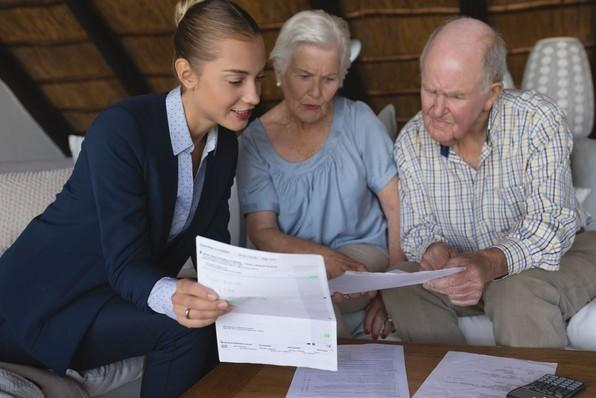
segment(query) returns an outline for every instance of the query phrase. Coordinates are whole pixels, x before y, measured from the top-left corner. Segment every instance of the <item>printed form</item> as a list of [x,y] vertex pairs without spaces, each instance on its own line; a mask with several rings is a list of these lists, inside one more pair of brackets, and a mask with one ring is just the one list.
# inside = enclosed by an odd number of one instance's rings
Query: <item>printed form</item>
[[463,270],[461,267],[456,267],[430,271],[406,272],[396,269],[383,273],[347,271],[343,274],[329,281],[329,288],[331,292],[339,292],[345,294],[386,289],[391,288],[420,284],[430,280],[448,276]]
[[322,397],[353,398],[359,397],[376,398],[410,398],[405,365],[403,347],[398,345],[363,344],[359,345],[338,345],[339,368],[337,372],[331,372],[313,369],[298,368],[295,373],[286,398],[318,398]]
[[472,397],[477,398],[504,398],[508,392],[515,388],[529,383],[548,373],[556,373],[557,363],[540,362],[502,357],[453,351],[449,351],[434,369],[415,394],[413,398],[433,398],[437,397],[454,398]]
[[229,300],[233,307],[232,311],[218,318],[216,328],[219,357],[222,362],[239,362],[308,367],[337,371],[337,346],[336,323],[329,291],[323,257],[318,255],[273,253],[240,248],[198,236],[196,240],[198,282],[215,290],[221,299]]

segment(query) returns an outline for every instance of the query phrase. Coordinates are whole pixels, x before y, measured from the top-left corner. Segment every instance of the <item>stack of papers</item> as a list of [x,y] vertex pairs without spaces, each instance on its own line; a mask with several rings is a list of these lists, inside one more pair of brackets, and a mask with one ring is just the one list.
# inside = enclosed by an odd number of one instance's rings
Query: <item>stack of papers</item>
[[331,398],[335,397],[340,398],[362,397],[373,398],[410,398],[409,393],[404,358],[403,347],[398,345],[363,344],[361,345],[340,345],[338,353],[339,361],[339,368],[337,372],[333,372],[302,368],[297,369],[288,392],[285,398],[318,398],[322,397]]
[[516,359],[477,354],[449,351],[427,378],[416,393],[413,398],[434,398],[438,397],[451,398],[473,397],[490,398],[504,398],[507,393],[515,388],[529,383],[548,373],[555,373],[557,364]]

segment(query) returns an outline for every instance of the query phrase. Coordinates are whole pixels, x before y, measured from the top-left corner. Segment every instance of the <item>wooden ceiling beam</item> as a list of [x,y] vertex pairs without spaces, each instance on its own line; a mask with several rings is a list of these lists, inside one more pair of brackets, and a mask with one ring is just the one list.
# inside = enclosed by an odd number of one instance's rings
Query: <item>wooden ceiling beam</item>
[[488,23],[488,7],[487,0],[459,0],[460,10],[460,14],[468,16]]
[[6,84],[32,117],[67,157],[71,154],[68,145],[68,134],[74,132],[73,128],[61,112],[55,109],[45,94],[39,87],[30,77],[16,57],[12,54],[6,46],[0,43],[0,79]]
[[[344,96],[353,100],[367,101],[366,93],[364,89],[358,64],[353,62],[344,80],[343,85],[339,91],[340,95]],[[320,9],[330,14],[338,16],[346,20],[341,4],[341,0],[310,0],[311,9]]]
[[145,94],[151,92],[149,85],[124,47],[109,27],[100,16],[94,5],[91,1],[71,0],[63,0],[66,4],[91,41],[96,47],[106,62],[129,95],[136,95]]

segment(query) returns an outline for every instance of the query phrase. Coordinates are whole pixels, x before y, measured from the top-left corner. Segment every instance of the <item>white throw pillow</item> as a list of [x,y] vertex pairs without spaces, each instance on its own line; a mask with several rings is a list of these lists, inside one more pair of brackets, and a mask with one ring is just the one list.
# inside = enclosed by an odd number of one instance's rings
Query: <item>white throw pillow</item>
[[0,220],[3,220],[0,229],[0,255],[12,244],[32,219],[44,211],[47,206],[55,200],[56,194],[60,191],[72,172],[72,168],[36,171],[0,173]]
[[5,369],[0,368],[0,397],[21,398],[44,398],[44,395],[38,386],[30,380],[20,375]]
[[591,224],[591,216],[589,212],[584,208],[584,202],[591,192],[591,188],[581,187],[575,187],[576,209],[577,216],[579,225],[584,228]]
[[388,104],[376,115],[382,122],[385,126],[391,140],[394,141],[397,135],[396,111],[393,104]]
[[77,160],[81,150],[81,146],[84,139],[84,137],[82,136],[74,135],[70,135],[68,136],[69,148],[70,150],[72,155],[73,163],[76,163]]
[[92,369],[80,372],[70,369],[66,371],[67,376],[75,380],[85,388],[90,397],[94,397],[108,393],[130,382],[140,379],[143,373],[144,360],[144,356],[130,358]]
[[[53,372],[38,368],[10,363],[0,362],[0,371],[4,369],[20,376],[35,383],[35,384],[41,391],[41,397],[50,398],[87,398],[89,395],[82,385],[75,380],[65,377],[60,377]],[[29,391],[23,396],[29,398],[38,397],[33,392]],[[6,397],[0,393],[0,397]],[[20,397],[20,395],[14,395],[14,397]],[[3,378],[0,375],[0,380]]]
[[586,305],[571,318],[567,327],[567,332],[570,343],[574,348],[584,350],[596,350],[596,298]]

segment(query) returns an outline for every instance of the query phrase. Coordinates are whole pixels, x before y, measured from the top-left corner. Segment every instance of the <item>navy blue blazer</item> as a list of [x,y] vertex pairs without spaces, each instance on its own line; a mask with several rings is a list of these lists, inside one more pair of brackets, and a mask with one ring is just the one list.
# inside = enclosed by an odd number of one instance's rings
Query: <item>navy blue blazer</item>
[[177,192],[177,158],[173,155],[168,127],[164,95],[152,94],[128,99],[111,107],[98,116],[88,131],[72,175],[51,205],[30,223],[14,244],[0,259],[0,320],[34,357],[59,373],[65,373],[80,340],[105,302],[118,295],[144,311],[150,311],[146,301],[156,281],[165,276],[175,276],[187,258],[195,255],[195,236],[199,235],[226,242],[230,239],[227,227],[229,219],[228,201],[237,163],[237,140],[233,133],[220,127],[217,149],[207,157],[205,182],[195,217],[190,226],[171,242],[167,242],[173,215]]

